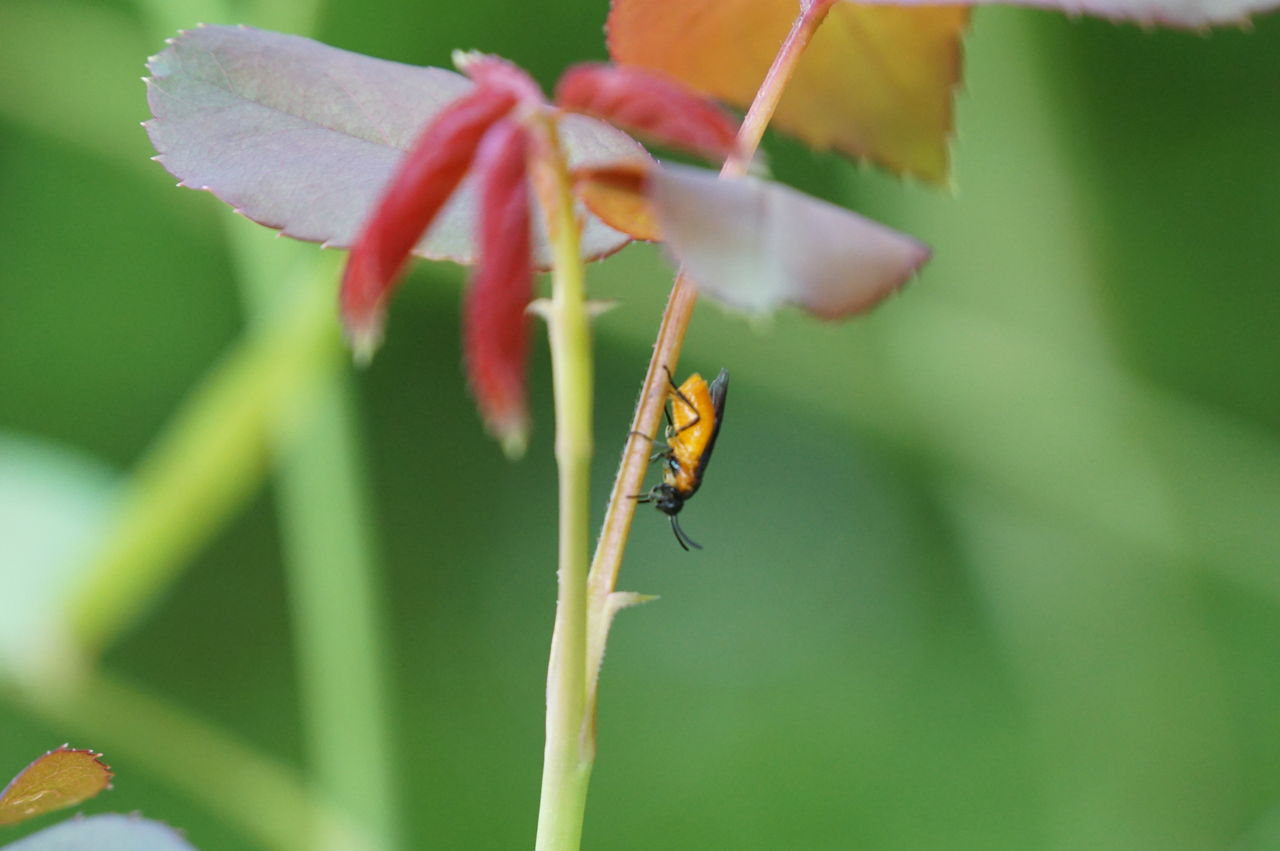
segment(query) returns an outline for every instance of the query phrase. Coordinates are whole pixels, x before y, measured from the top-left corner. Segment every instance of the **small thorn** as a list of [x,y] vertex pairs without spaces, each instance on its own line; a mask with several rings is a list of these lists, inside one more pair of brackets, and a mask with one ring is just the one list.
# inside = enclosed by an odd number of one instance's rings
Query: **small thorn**
[[635,592],[621,592],[615,591],[608,594],[608,607],[615,612],[625,608],[640,605],[660,599],[658,595],[643,594]]
[[526,308],[526,312],[539,316],[546,321],[550,321],[552,305],[550,299],[540,298],[529,303]]
[[621,302],[616,299],[608,299],[606,300],[588,300],[586,307],[588,315],[592,320],[619,306]]

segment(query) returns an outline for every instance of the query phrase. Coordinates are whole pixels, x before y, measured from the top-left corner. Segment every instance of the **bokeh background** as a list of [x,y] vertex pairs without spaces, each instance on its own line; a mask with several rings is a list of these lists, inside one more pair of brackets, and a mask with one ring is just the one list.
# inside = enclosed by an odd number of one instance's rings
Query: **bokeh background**
[[[780,178],[921,236],[936,254],[919,280],[868,318],[822,325],[792,314],[755,326],[708,305],[698,308],[680,371],[733,371],[727,421],[709,479],[681,519],[704,552],[682,553],[659,514],[639,514],[621,585],[663,599],[619,617],[606,662],[585,847],[595,849],[1280,849],[1280,15],[1210,34],[1154,31],[1033,11],[989,8],[976,13],[958,106],[954,193],[936,192],[770,137],[771,167]],[[286,259],[316,251],[254,233],[208,195],[182,190],[149,156],[142,66],[171,30],[203,20],[304,28],[336,46],[405,62],[444,65],[454,47],[504,53],[548,83],[571,61],[603,58],[604,0],[424,2],[358,0],[216,8],[199,0],[0,0],[0,513],[0,567],[8,619],[42,604],[21,597],[25,578],[55,568],[187,402],[250,326],[243,246]],[[394,305],[386,345],[370,368],[347,376],[378,585],[395,790],[389,798],[405,848],[528,848],[535,822],[542,742],[542,694],[554,596],[554,476],[546,345],[535,356],[536,434],[526,460],[510,464],[482,433],[459,367],[459,268],[420,263]],[[227,516],[193,538],[171,583],[105,650],[101,671],[175,720],[179,711],[287,770],[309,773],[316,759],[299,659],[341,684],[345,673],[310,656],[293,618],[288,496],[265,461],[231,471]],[[276,807],[250,780],[200,757],[232,746],[175,747],[185,734],[98,698],[30,700],[10,684],[0,694],[0,776],[64,741],[103,750],[118,774],[115,789],[82,809],[139,812],[183,827],[200,849],[264,848],[219,805]],[[592,290],[622,305],[598,321],[597,505],[601,511],[671,275],[657,250],[637,245],[590,269]]]

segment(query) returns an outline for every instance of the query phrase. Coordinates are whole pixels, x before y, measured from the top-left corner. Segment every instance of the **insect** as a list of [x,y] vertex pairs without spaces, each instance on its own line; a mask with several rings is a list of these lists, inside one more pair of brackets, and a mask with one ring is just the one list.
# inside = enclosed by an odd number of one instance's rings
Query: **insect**
[[729,374],[725,368],[709,385],[695,372],[677,387],[668,368],[670,408],[667,412],[667,448],[653,457],[663,459],[663,482],[657,485],[647,494],[637,496],[638,503],[654,503],[656,508],[669,516],[675,538],[685,550],[702,548],[684,532],[676,518],[686,502],[696,493],[705,474],[723,419]]

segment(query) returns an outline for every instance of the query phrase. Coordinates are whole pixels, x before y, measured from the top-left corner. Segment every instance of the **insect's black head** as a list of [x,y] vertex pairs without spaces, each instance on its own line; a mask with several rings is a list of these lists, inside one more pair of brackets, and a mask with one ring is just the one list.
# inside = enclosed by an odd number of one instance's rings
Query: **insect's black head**
[[686,498],[672,485],[663,483],[655,486],[649,495],[649,501],[653,502],[658,509],[670,517],[673,533],[683,549],[702,549],[701,545],[689,538],[680,526],[676,516],[682,509]]
[[674,517],[683,509],[684,498],[671,484],[659,484],[650,492],[648,501],[654,503],[657,509],[670,516]]
[[687,551],[691,548],[696,549],[702,549],[701,545],[689,538],[680,526],[676,516],[682,509],[686,498],[672,485],[663,483],[656,486],[646,494],[633,496],[640,502],[652,503],[661,511],[669,516],[673,532],[681,547]]

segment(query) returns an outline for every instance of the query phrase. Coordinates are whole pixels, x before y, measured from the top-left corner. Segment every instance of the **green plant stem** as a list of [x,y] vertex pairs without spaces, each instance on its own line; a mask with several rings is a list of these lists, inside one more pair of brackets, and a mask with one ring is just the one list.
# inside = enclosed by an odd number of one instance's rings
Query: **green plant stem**
[[558,595],[547,682],[546,740],[536,848],[540,851],[575,851],[579,847],[589,781],[594,758],[594,723],[587,706],[587,579],[589,528],[589,475],[592,450],[592,412],[593,372],[583,264],[569,180],[553,120],[542,121],[546,144],[535,162],[535,182],[553,247],[553,292],[546,314],[552,359],[556,417],[556,453],[559,475],[559,540]]
[[[334,372],[318,381],[307,422],[279,446],[276,480],[285,550],[285,558],[306,745],[314,781],[334,806],[341,808],[367,828],[374,850],[387,851],[397,847],[397,786],[389,732],[382,601],[377,580],[379,569],[373,554],[350,384],[344,372]],[[325,836],[316,851],[344,851],[341,836]]]
[[[398,846],[397,786],[391,753],[383,609],[378,580],[380,572],[371,530],[369,501],[346,357],[337,356],[320,365],[296,393],[297,409],[279,420],[273,438],[276,496],[281,526],[308,760],[316,786],[327,799],[362,824],[375,851],[388,851]],[[338,275],[338,256],[318,253],[313,246],[283,243],[267,230],[235,217],[228,234],[244,299],[255,322],[272,321],[290,277],[297,277],[296,285],[331,292]],[[314,31],[324,0],[256,0],[253,23],[268,29],[307,34]],[[315,851],[344,851],[343,836],[317,832],[314,836]],[[282,258],[302,267],[299,275],[277,274]]]
[[173,704],[98,671],[88,671],[69,689],[4,689],[4,698],[26,711],[106,752],[107,760],[119,769],[122,763],[138,765],[196,800],[222,821],[245,834],[255,846],[276,851],[302,851],[314,848],[308,834],[313,830],[341,840],[349,851],[365,851],[376,846],[353,824],[308,795],[301,778],[285,766]]
[[[307,246],[286,244],[238,217],[228,217],[228,238],[255,331],[201,387],[141,467],[125,494],[119,524],[93,572],[96,584],[76,604],[76,633],[95,647],[110,639],[157,591],[173,579],[186,558],[260,482],[268,453],[274,459],[306,736],[314,780],[322,796],[365,826],[358,848],[382,851],[395,847],[396,823],[375,562],[369,531],[367,501],[360,470],[350,388],[337,341],[333,291],[338,259]],[[320,14],[321,1],[259,0],[254,12],[255,23],[303,33]],[[212,0],[188,1],[183,9],[203,8],[205,13],[183,17],[156,0],[138,0],[153,29],[162,35],[200,20],[229,20],[227,4]],[[294,847],[343,851],[352,847],[350,833],[331,819],[294,820]],[[233,782],[222,808],[252,807],[267,798],[251,798]],[[101,588],[117,592],[102,605]],[[309,836],[297,826],[311,823]]]
[[[589,584],[592,657],[588,666],[590,711],[595,710],[598,675],[615,606],[610,605],[636,506],[633,495],[641,492],[651,450],[650,441],[640,435],[654,435],[658,430],[667,394],[667,368],[674,372],[697,298],[695,289],[682,272],[677,275],[665,309],[634,416],[631,434],[624,449],[590,572]],[[810,0],[805,3],[774,60],[739,129],[735,152],[721,168],[722,179],[745,175],[764,132],[804,52],[836,0]]]
[[74,647],[92,657],[143,614],[161,592],[174,580],[190,556],[260,484],[265,472],[269,436],[277,426],[281,400],[339,351],[341,344],[333,313],[333,293],[329,288],[300,288],[273,322],[256,327],[235,344],[183,404],[122,489],[114,520],[69,603],[68,620]]
[[[294,404],[283,413],[273,434],[277,504],[281,527],[309,763],[320,791],[364,826],[378,851],[396,847],[395,787],[390,752],[378,569],[370,528],[367,490],[363,477],[350,383],[344,358],[338,355],[319,365],[315,373],[289,394]],[[271,324],[294,295],[290,290],[305,287],[331,293],[338,276],[337,256],[318,252],[313,246],[283,243],[259,226],[229,218],[229,238],[244,299],[254,323]],[[317,836],[313,848],[342,851],[341,837]]]

